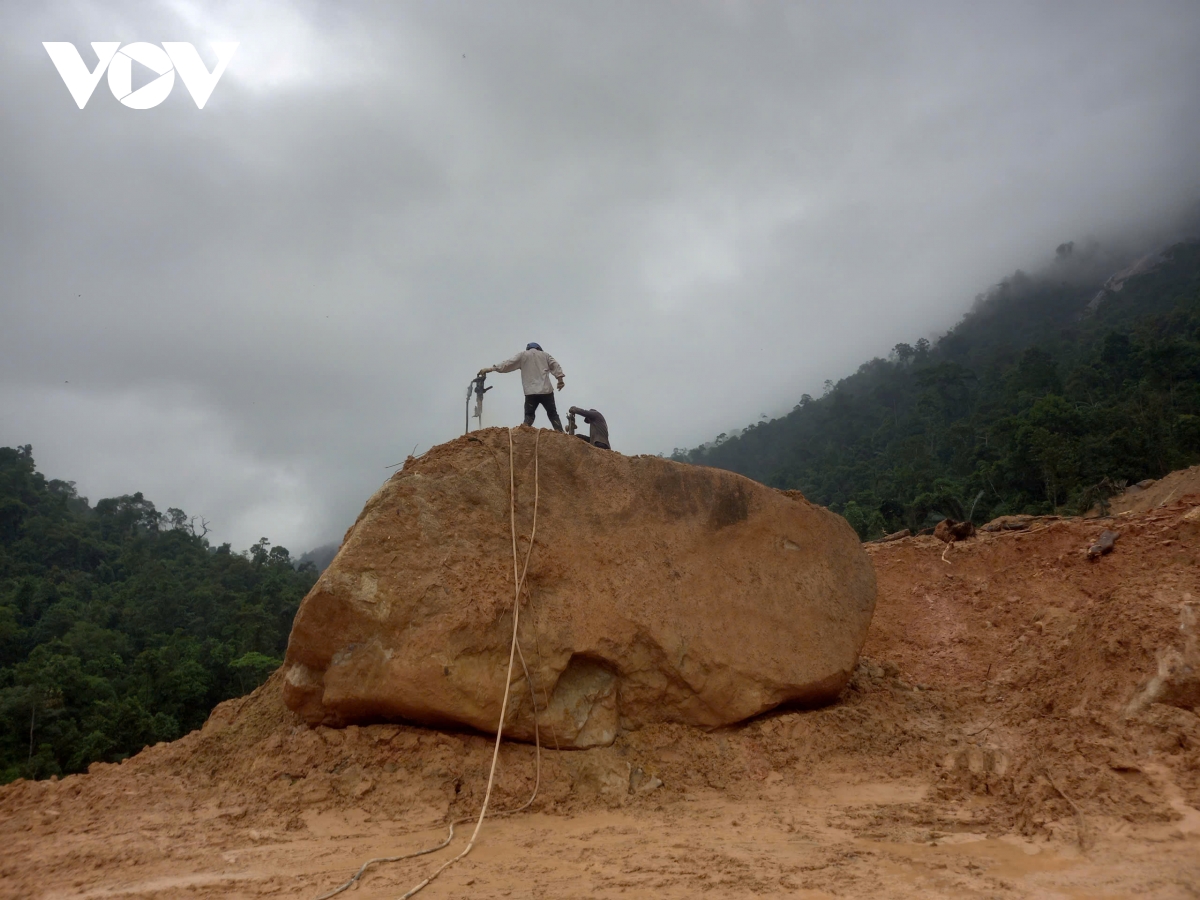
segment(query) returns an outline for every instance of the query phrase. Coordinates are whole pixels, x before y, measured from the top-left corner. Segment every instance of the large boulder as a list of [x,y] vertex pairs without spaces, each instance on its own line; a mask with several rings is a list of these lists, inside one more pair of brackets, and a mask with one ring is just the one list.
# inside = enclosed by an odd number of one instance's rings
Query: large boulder
[[[543,741],[569,748],[610,744],[619,731],[661,721],[713,727],[735,723],[784,703],[818,704],[834,699],[846,684],[865,638],[875,603],[875,570],[845,520],[794,492],[780,492],[726,471],[600,450],[568,435],[519,427],[513,431],[519,557],[524,562],[537,492],[536,536],[519,621],[520,644],[533,684]],[[369,501],[334,559],[299,608],[286,653],[285,701],[309,722],[333,725],[393,719],[494,732],[498,722],[512,631],[513,553],[509,523],[509,432],[495,427],[471,433],[409,460]],[[517,739],[534,739],[531,687],[517,665],[504,732]]]

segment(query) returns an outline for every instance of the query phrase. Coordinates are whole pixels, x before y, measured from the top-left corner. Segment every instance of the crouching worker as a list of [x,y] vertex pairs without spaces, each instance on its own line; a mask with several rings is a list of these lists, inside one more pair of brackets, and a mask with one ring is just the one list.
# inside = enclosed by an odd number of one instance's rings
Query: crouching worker
[[569,411],[572,416],[579,415],[590,427],[588,437],[581,435],[575,435],[587,441],[593,445],[602,449],[611,449],[607,425],[604,416],[594,409],[584,409],[572,406]]
[[557,380],[557,389],[562,390],[565,383],[563,371],[555,359],[543,350],[539,344],[530,342],[524,351],[497,365],[479,370],[480,375],[491,372],[505,373],[520,369],[525,396],[524,413],[524,425],[533,425],[538,405],[543,406],[554,430],[562,432],[563,428],[557,412],[550,377],[552,373]]

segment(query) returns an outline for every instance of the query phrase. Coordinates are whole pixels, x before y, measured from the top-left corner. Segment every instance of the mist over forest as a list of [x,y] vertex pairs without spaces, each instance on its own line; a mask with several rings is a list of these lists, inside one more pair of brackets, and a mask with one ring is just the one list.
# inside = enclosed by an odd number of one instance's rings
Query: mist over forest
[[789,415],[752,424],[733,435],[723,434],[693,450],[675,449],[673,459],[734,470],[780,489],[795,489],[843,514],[864,540],[907,528],[917,532],[944,517],[981,523],[1004,514],[1082,513],[1102,504],[1124,486],[1200,462],[1200,243],[1193,239],[1140,252],[1069,242],[1057,246],[1054,263],[1037,273],[1017,272],[977,297],[970,313],[938,339],[898,343],[886,358],[869,359],[847,378],[826,381],[822,396],[802,395]]

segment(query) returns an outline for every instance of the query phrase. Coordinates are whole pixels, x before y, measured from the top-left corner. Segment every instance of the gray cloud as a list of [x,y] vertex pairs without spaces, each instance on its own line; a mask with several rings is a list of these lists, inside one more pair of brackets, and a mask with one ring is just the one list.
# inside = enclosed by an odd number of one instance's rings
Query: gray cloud
[[[74,479],[91,498],[133,490],[212,519],[217,537],[242,547],[264,534],[297,550],[339,536],[394,461],[459,433],[465,387],[474,371],[537,339],[569,373],[564,399],[606,412],[619,450],[664,452],[773,413],[894,344],[949,327],[979,291],[1014,269],[1046,263],[1061,240],[1117,240],[1173,227],[1200,196],[1200,13],[1194,3],[971,4],[619,3],[180,3],[10,6],[0,15],[0,235],[0,443],[31,443],[44,472]],[[124,109],[101,83],[85,111],[77,110],[41,46],[42,40],[192,40],[212,65],[207,40],[240,40],[238,54],[202,112],[179,86],[160,108]],[[521,396],[516,376],[500,376],[488,398],[488,423],[518,422]]]

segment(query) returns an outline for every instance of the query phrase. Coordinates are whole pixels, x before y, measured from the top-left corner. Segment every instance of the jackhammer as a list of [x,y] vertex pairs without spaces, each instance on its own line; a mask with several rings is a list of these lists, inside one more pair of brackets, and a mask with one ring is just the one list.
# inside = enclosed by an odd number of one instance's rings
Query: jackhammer
[[470,405],[472,394],[476,396],[475,416],[479,421],[480,427],[482,423],[482,411],[484,394],[493,388],[491,386],[485,387],[486,373],[480,373],[469,383],[466,396],[465,419],[465,433],[469,433]]

